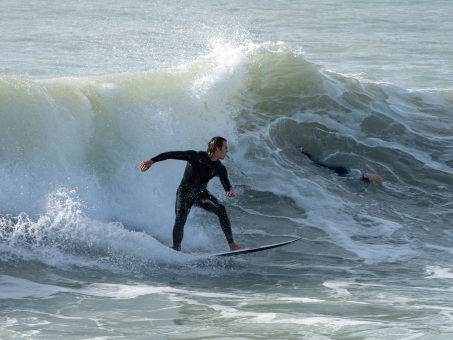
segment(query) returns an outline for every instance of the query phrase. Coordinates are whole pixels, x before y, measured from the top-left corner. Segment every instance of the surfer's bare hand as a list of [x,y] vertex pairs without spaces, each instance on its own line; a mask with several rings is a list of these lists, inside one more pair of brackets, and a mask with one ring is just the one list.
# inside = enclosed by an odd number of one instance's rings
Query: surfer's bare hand
[[228,197],[235,197],[235,196],[234,192],[230,191],[229,191],[224,194]]
[[236,250],[245,249],[245,248],[233,242],[234,243],[230,243],[229,246],[230,250],[232,251]]
[[153,163],[152,159],[150,159],[145,161],[144,161],[140,163],[140,171],[143,172],[147,170],[151,167]]

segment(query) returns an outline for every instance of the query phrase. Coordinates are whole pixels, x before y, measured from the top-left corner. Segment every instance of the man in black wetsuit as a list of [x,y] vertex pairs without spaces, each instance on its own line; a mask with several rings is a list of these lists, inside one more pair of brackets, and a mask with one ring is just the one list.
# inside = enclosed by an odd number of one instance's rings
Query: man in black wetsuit
[[233,238],[230,221],[225,208],[207,189],[208,182],[215,176],[219,177],[222,185],[226,192],[226,197],[235,197],[232,187],[229,181],[226,168],[220,161],[224,159],[228,151],[228,146],[225,138],[217,136],[210,140],[207,151],[175,151],[162,153],[150,159],[140,163],[140,170],[143,172],[149,169],[154,163],[170,159],[181,160],[187,161],[185,171],[177,192],[175,207],[176,218],[173,230],[173,249],[180,251],[183,237],[184,226],[191,208],[194,204],[206,210],[214,213],[218,216],[222,230],[226,237],[230,250],[244,249],[235,243]]
[[[339,175],[339,176],[346,177],[353,177],[353,176],[350,172],[350,170],[343,166],[341,166],[329,164],[313,159],[311,155],[307,152],[306,152],[301,148],[299,148],[302,154],[306,156],[313,162],[317,165],[327,168],[333,171]],[[382,177],[374,173],[362,172],[360,175],[360,179],[365,181],[370,182],[382,183],[383,181]]]

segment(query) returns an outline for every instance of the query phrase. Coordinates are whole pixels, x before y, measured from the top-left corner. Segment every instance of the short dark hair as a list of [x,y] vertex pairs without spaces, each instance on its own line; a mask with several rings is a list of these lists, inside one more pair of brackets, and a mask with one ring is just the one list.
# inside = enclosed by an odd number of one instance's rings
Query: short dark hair
[[225,138],[218,136],[214,137],[213,137],[208,144],[207,152],[209,157],[211,157],[213,156],[215,152],[217,147],[221,148],[223,147],[223,143],[227,141]]

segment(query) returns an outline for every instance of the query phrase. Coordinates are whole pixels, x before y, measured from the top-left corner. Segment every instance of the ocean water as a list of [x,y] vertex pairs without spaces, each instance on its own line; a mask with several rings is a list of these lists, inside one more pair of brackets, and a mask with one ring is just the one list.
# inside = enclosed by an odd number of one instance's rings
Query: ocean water
[[[139,1],[2,1],[0,40],[0,339],[447,339],[453,337],[453,135],[453,2],[437,0],[367,1],[340,0],[300,1]],[[217,178],[208,187],[227,206],[237,244],[253,247],[298,236],[303,239],[285,247],[241,257],[217,258],[205,255],[228,249],[216,217],[194,208],[187,222],[181,253],[170,250],[175,194],[186,164],[173,160],[155,164],[147,173],[139,173],[139,162],[168,150],[204,150],[210,138],[218,134],[228,138],[230,151],[225,161],[237,198],[226,198]],[[322,161],[349,167],[355,173],[366,171],[380,174],[385,182],[369,185],[356,179],[343,178],[308,161],[300,148]]]

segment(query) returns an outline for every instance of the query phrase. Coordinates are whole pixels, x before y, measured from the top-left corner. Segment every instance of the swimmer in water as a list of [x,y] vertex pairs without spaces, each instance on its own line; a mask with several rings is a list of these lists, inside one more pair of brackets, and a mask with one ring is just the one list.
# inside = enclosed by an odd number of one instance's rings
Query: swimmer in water
[[[312,162],[319,166],[321,166],[329,169],[333,171],[339,175],[339,176],[346,177],[351,177],[351,171],[347,168],[343,166],[334,165],[319,161],[312,158],[311,154],[305,151],[300,148],[301,153],[308,157]],[[367,172],[362,172],[361,175],[360,179],[369,182],[382,183],[383,181],[382,177],[376,174]]]

